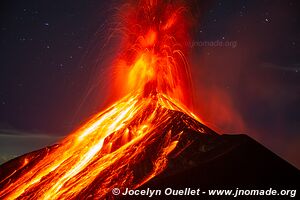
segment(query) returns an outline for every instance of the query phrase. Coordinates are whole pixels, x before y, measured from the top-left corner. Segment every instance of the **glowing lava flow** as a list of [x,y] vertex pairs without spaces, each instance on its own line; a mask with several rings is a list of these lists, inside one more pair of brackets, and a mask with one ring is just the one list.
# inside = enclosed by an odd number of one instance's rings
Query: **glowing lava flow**
[[[141,185],[164,170],[167,164],[168,155],[176,146],[182,132],[188,127],[197,131],[197,126],[190,123],[178,129],[174,129],[171,122],[175,120],[174,114],[183,112],[187,114],[192,118],[197,118],[191,113],[186,113],[186,109],[174,100],[162,94],[157,94],[146,98],[139,95],[130,95],[121,100],[103,112],[96,115],[90,121],[77,131],[62,141],[56,149],[51,152],[22,176],[0,192],[0,197],[7,199],[14,199],[19,197],[23,199],[71,199],[82,195],[85,196],[85,189],[93,185],[98,188],[94,194],[94,197],[101,198],[106,196],[115,187],[130,187],[135,188]],[[144,172],[139,173],[136,166],[145,161]],[[27,162],[30,162],[30,158],[27,158]]]
[[119,93],[126,92],[126,96],[104,111],[96,115],[78,130],[67,137],[51,150],[38,162],[32,166],[28,166],[33,158],[27,156],[24,160],[24,164],[20,167],[21,173],[17,178],[13,178],[16,171],[5,179],[5,187],[0,193],[0,199],[65,199],[86,198],[101,199],[107,197],[113,188],[137,188],[164,170],[167,166],[169,154],[175,149],[182,133],[188,129],[203,132],[197,124],[200,120],[184,106],[187,95],[189,74],[187,63],[184,56],[185,50],[182,45],[186,37],[186,26],[184,22],[184,16],[185,8],[181,5],[165,3],[168,1],[148,0],[137,2],[126,15],[130,32],[128,39],[123,41],[123,48],[126,49],[118,59],[116,69],[122,69],[118,74],[116,83]]

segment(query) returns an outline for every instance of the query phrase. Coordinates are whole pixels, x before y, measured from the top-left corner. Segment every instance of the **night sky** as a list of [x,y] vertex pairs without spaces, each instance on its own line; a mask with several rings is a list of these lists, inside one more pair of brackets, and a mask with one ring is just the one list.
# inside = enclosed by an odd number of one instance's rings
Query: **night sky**
[[[258,0],[225,0],[208,2],[199,19],[199,24],[195,27],[192,40],[190,57],[193,74],[195,97],[195,111],[215,129],[222,133],[245,133],[254,138],[300,169],[300,160],[298,155],[300,143],[300,37],[300,6],[297,0],[268,1]],[[119,5],[118,1],[82,0],[2,0],[1,4],[0,31],[0,56],[1,60],[0,77],[0,129],[7,135],[21,132],[36,135],[44,134],[57,137],[66,135],[77,127],[89,117],[107,105],[107,88],[110,83],[107,71],[114,56],[117,40],[109,40],[111,27],[114,25],[113,16]],[[203,42],[213,42],[220,41],[232,44],[215,46],[203,45]]]

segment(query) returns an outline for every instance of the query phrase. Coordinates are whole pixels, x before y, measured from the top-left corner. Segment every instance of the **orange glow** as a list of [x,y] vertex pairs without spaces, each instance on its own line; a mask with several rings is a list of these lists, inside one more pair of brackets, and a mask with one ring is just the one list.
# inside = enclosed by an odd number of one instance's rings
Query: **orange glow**
[[117,58],[113,69],[114,79],[113,86],[114,96],[121,97],[133,91],[142,91],[146,96],[152,93],[160,92],[167,95],[188,106],[191,104],[191,85],[190,81],[191,77],[188,62],[185,56],[188,50],[186,45],[189,40],[187,18],[186,9],[183,4],[169,4],[164,1],[156,1],[145,0],[138,1],[137,5],[131,7],[122,14],[122,18],[126,19],[124,30],[126,30],[124,39],[121,44],[121,49],[124,49]]
[[[183,14],[184,9],[183,5],[171,5],[159,0],[143,0],[132,6],[131,12],[126,12],[128,35],[121,46],[124,50],[117,59],[113,69],[117,71],[112,94],[117,95],[126,95],[102,112],[98,113],[87,122],[83,126],[60,142],[56,148],[49,152],[46,156],[16,179],[11,179],[0,193],[0,199],[74,199],[86,198],[89,192],[85,190],[94,184],[98,187],[91,198],[96,199],[106,198],[114,187],[123,188],[128,187],[137,188],[164,170],[168,163],[168,155],[176,148],[180,137],[186,127],[192,130],[205,132],[186,120],[185,127],[174,128],[169,124],[176,123],[178,113],[185,114],[195,121],[201,121],[187,108],[190,97],[189,84],[190,77],[189,68],[185,57],[186,51],[184,44],[188,37],[187,32],[186,20]],[[148,166],[142,174],[137,173],[136,169],[137,163],[147,162]],[[24,160],[24,165],[30,164],[30,158]]]
[[141,42],[142,46],[145,47],[150,47],[154,45],[156,41],[157,37],[157,33],[154,31],[150,29],[146,35]]

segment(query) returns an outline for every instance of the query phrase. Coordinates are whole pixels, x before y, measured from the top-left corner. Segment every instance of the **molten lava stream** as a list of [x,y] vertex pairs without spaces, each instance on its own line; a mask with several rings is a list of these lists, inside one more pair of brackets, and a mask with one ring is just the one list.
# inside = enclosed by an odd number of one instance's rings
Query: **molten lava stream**
[[[67,199],[84,196],[90,192],[86,189],[94,190],[93,186],[99,188],[94,196],[100,198],[105,197],[115,187],[123,188],[124,186],[135,188],[141,185],[165,169],[167,163],[168,155],[175,147],[183,130],[175,130],[178,132],[172,135],[171,113],[177,111],[184,112],[192,117],[195,116],[183,109],[184,106],[162,94],[158,94],[144,98],[141,94],[137,94],[128,96],[116,103],[105,111],[98,114],[85,125],[76,132],[72,134],[61,142],[58,148],[49,154],[31,169],[2,191],[0,192],[0,196],[6,199],[13,199],[17,198],[28,199]],[[143,172],[138,171],[142,166]]]

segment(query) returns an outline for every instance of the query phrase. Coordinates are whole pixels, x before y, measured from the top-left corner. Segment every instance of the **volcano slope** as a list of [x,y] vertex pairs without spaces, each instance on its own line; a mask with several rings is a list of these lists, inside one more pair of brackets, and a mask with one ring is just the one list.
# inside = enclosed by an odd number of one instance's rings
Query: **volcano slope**
[[71,134],[58,144],[29,153],[14,159],[0,166],[0,199],[106,199],[114,198],[111,193],[112,189],[117,187],[123,190],[127,188],[157,188],[208,187],[257,186],[277,186],[298,185],[300,178],[299,170],[294,167],[246,135],[220,135],[202,124],[198,118],[175,101],[162,94],[157,94],[144,97],[137,95],[129,95],[103,112],[95,116],[87,123],[77,131]]

